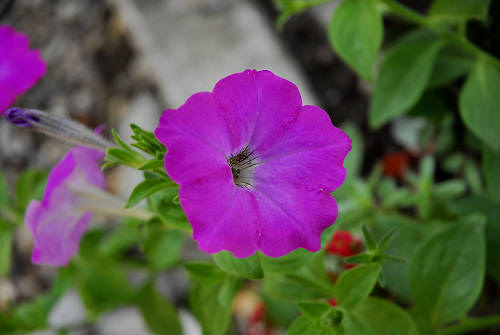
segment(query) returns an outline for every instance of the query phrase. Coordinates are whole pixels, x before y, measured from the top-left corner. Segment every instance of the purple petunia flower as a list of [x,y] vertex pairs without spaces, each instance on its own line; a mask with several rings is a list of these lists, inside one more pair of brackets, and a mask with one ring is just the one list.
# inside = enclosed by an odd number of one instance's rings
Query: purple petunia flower
[[41,56],[39,50],[29,50],[29,40],[27,36],[21,33],[17,32],[10,26],[0,25],[0,115],[3,114],[4,110],[13,103],[17,96],[25,92],[35,84],[46,72],[46,65]]
[[343,162],[351,147],[350,140],[344,132],[333,126],[327,113],[317,106],[303,106],[299,91],[294,84],[267,71],[248,70],[242,73],[231,75],[219,81],[213,91],[194,94],[179,109],[164,111],[154,135],[166,146],[165,167],[170,177],[180,185],[179,200],[193,228],[193,237],[204,252],[213,253],[223,250],[231,251],[236,257],[247,257],[259,250],[269,256],[278,257],[300,247],[312,251],[320,250],[320,233],[337,219],[338,212],[336,200],[329,194],[341,185],[346,175]]
[[106,185],[106,180],[98,162],[104,157],[104,153],[94,149],[79,146],[71,149],[61,161],[51,171],[42,201],[31,200],[25,215],[26,223],[34,238],[34,248],[31,261],[36,264],[46,264],[54,266],[61,266],[66,265],[74,254],[78,252],[79,246],[79,241],[92,217],[91,208],[95,205],[92,198],[88,194],[99,194]]

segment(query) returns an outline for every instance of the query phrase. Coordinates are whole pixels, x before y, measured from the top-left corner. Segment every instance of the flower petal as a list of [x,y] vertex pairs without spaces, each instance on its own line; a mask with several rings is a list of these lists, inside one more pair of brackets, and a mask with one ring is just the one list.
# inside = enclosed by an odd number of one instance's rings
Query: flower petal
[[279,77],[268,71],[259,71],[257,76],[258,98],[258,112],[250,142],[251,148],[260,151],[266,151],[273,147],[278,139],[282,137],[282,135],[296,120],[301,110],[302,102],[299,91],[296,85],[289,81]]
[[351,147],[351,141],[343,131],[333,125],[329,116],[325,111],[318,107],[307,105],[301,108],[301,112],[297,117],[294,123],[289,126],[286,130],[274,136],[269,146],[257,150],[261,161],[265,161],[273,158],[304,152],[330,148],[335,157],[332,158],[336,166],[342,166],[344,160]]
[[[270,188],[271,192],[267,189],[255,189],[257,208],[261,222],[259,232],[259,249],[269,257],[279,257],[299,248],[303,248],[313,252],[318,251],[321,247],[321,232],[335,221],[338,213],[335,199],[326,193],[320,191],[315,194],[297,192],[296,188],[292,187],[277,189]],[[274,198],[277,192],[281,193],[281,197]]]
[[0,26],[0,48],[2,51],[0,54],[0,114],[3,114],[4,110],[13,103],[18,94],[23,93],[35,84],[46,72],[46,64],[42,59],[39,50],[29,50],[29,41],[26,35],[17,32],[9,26]]
[[224,112],[224,119],[232,137],[231,154],[240,150],[248,144],[254,129],[259,107],[259,92],[257,82],[258,72],[254,70],[247,70],[243,72],[231,75],[218,81],[213,90],[213,95],[219,106]]
[[[193,235],[193,237],[198,243],[200,249],[208,253],[215,253],[224,250],[232,252],[234,256],[239,258],[248,257],[255,253],[258,249],[260,219],[256,212],[257,202],[253,193],[246,189],[235,186],[235,193],[231,202],[223,204],[224,210],[219,220],[213,221],[207,220],[205,224],[212,222],[211,226],[203,234]],[[194,224],[192,229],[196,230]],[[222,207],[221,204],[217,205]]]
[[[195,139],[212,147],[225,155],[229,155],[231,151],[231,137],[224,118],[225,111],[219,107],[218,103],[214,99],[212,94],[207,92],[202,92],[193,95],[179,108],[175,110],[168,110],[164,111],[160,119],[159,125],[155,133],[158,139],[162,142],[172,133],[188,138]],[[168,144],[164,143],[169,148]]]
[[61,266],[66,265],[74,254],[78,252],[80,239],[92,218],[92,212],[82,211],[80,207],[85,207],[86,198],[75,194],[75,190],[83,190],[91,186],[103,189],[106,185],[105,177],[99,166],[99,161],[105,154],[97,150],[81,147],[75,147],[69,151],[61,161],[54,167],[49,176],[45,192],[41,202],[33,201],[29,204],[25,216],[26,224],[33,236],[34,242],[34,248],[32,258],[34,264],[48,264],[54,266]]
[[68,212],[64,214],[60,212],[55,212],[49,208],[44,207],[38,201],[32,201],[27,208],[25,219],[28,227],[34,238],[34,248],[32,256],[32,262],[36,264],[46,264],[54,266],[62,266],[67,265],[72,256],[78,252],[79,248],[79,241],[92,218],[92,213],[88,212],[79,214],[72,214],[70,206],[60,204],[59,210],[65,207]]

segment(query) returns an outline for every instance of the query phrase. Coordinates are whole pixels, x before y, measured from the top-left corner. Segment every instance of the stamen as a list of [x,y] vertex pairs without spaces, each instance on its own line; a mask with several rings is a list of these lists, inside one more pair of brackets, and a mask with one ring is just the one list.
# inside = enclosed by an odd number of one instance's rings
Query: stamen
[[253,174],[254,166],[258,165],[259,163],[255,154],[247,145],[245,148],[238,153],[232,156],[227,160],[232,172],[233,176],[233,180],[236,185],[240,187],[252,187],[253,179]]

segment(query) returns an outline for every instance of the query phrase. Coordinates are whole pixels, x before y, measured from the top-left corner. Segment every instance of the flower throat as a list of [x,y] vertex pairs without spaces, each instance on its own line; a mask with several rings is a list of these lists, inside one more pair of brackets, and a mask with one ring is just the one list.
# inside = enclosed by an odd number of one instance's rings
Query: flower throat
[[233,176],[233,180],[236,186],[243,187],[252,187],[254,168],[257,164],[258,166],[257,158],[253,151],[247,146],[236,154],[230,157],[227,161],[230,167]]

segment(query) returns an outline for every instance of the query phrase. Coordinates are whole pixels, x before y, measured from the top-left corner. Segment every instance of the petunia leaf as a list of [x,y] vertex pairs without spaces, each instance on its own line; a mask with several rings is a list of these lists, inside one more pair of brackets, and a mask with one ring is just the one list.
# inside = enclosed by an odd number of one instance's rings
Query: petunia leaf
[[184,264],[185,268],[189,274],[198,280],[200,280],[211,283],[222,281],[226,276],[217,266],[211,263],[207,262],[192,261]]
[[335,289],[334,294],[336,298],[338,305],[347,309],[351,310],[363,302],[369,295],[374,288],[381,271],[381,265],[377,263],[370,264],[365,264],[359,265],[343,273],[342,274],[335,285]]
[[378,128],[393,118],[410,110],[418,101],[423,94],[427,85],[433,69],[437,55],[442,46],[442,42],[429,32],[420,30],[412,32],[401,39],[392,49],[388,51],[382,63],[375,87],[370,110],[370,125],[374,128]]
[[182,327],[175,307],[167,301],[156,291],[151,283],[146,285],[140,290],[137,303],[142,313],[144,319],[149,328],[157,335],[183,335]]
[[430,89],[438,88],[443,86],[466,75],[473,67],[475,59],[470,55],[455,47],[449,46],[444,46],[437,56],[433,70],[428,85]]
[[333,285],[326,271],[324,263],[324,256],[321,254],[317,254],[310,259],[306,266],[297,268],[295,272],[282,275],[267,273],[264,280],[264,292],[276,298],[291,301],[296,301],[320,298],[330,298],[333,293]]
[[361,332],[366,330],[357,320],[352,318],[346,311],[341,308],[327,306],[328,308],[320,315],[311,315],[307,314],[295,320],[294,322],[287,331],[286,335],[300,335],[304,334],[309,335],[332,335],[336,334],[353,335],[367,335],[371,333]]
[[227,276],[225,280],[219,283],[211,284],[198,280],[194,280],[189,294],[189,301],[193,312],[201,325],[204,335],[222,335],[226,333],[231,323],[232,315],[232,304],[234,296],[241,282],[238,278]]
[[135,187],[130,196],[125,208],[130,208],[135,206],[141,201],[155,193],[160,191],[166,188],[173,187],[176,185],[169,181],[157,178],[155,179],[149,179],[142,182]]
[[15,188],[15,193],[16,197],[17,207],[20,212],[24,212],[29,202],[33,199],[39,199],[42,197],[45,186],[47,179],[47,172],[43,171],[35,170],[25,170],[21,175],[17,181]]
[[489,273],[500,283],[500,245],[498,242],[500,239],[500,206],[489,197],[483,195],[478,196],[470,196],[453,202],[450,206],[454,213],[460,216],[474,214],[481,214],[486,215],[486,226],[485,231],[487,250],[487,268]]
[[334,15],[330,23],[328,31],[331,44],[340,57],[350,65],[358,73],[367,80],[371,80],[373,76],[373,67],[383,39],[383,27],[382,16],[379,10],[377,0],[344,0],[334,13]]
[[32,333],[32,331],[42,329],[47,327],[49,314],[52,309],[59,299],[74,283],[74,268],[71,267],[60,270],[58,275],[51,285],[51,290],[47,293],[39,296],[33,300],[19,305],[9,311],[0,313],[0,334]]
[[485,251],[484,216],[472,216],[454,224],[430,237],[417,248],[410,263],[410,287],[417,314],[419,314],[430,329],[436,329],[445,323],[455,320],[464,314],[476,301],[481,291],[485,269]]
[[248,278],[253,279],[259,279],[263,277],[262,267],[261,269],[259,254],[255,254],[247,258],[235,258],[231,252],[223,251],[212,255],[214,261],[218,267],[229,274],[240,277]]
[[274,258],[266,256],[260,253],[259,254],[263,271],[266,273],[289,273],[294,272],[301,267],[306,264],[314,254],[311,252],[304,249],[298,249],[293,251],[288,254],[278,258]]
[[7,186],[4,174],[0,171],[0,207],[4,206],[8,206],[9,202],[9,195]]
[[498,129],[500,129],[500,113],[497,112],[500,105],[500,96],[495,88],[500,87],[500,72],[494,67],[485,61],[479,59],[469,76],[461,91],[459,99],[460,110],[460,114],[465,124],[469,129],[473,133],[489,145],[492,149],[496,151],[500,150],[500,136],[498,136]]
[[344,161],[344,166],[348,172],[346,178],[352,178],[359,175],[363,164],[364,142],[363,134],[357,125],[353,123],[349,122],[342,125],[341,129],[344,130],[349,137],[352,141],[352,148],[350,152]]
[[164,270],[174,265],[180,261],[180,254],[184,245],[185,234],[179,231],[174,230],[162,229],[158,227],[151,228],[148,236],[143,246],[145,254],[152,268],[156,270]]
[[422,225],[417,221],[409,217],[401,215],[379,215],[374,218],[373,223],[369,226],[379,240],[389,229],[397,228],[398,234],[394,237],[386,250],[388,254],[395,255],[403,258],[406,262],[387,262],[383,264],[383,275],[385,279],[387,289],[403,300],[408,302],[412,300],[409,285],[409,261],[416,248],[426,235],[428,229],[426,225]]
[[495,152],[487,148],[485,148],[483,152],[483,156],[482,167],[484,175],[487,183],[488,189],[490,195],[496,202],[500,202],[500,152]]
[[429,17],[434,20],[462,20],[471,19],[486,20],[490,4],[490,0],[435,0],[433,3],[429,11]]
[[298,306],[301,312],[305,315],[311,318],[316,318],[320,317],[326,313],[331,307],[328,303],[317,301],[308,301],[306,302],[300,302],[299,301]]
[[10,226],[4,225],[0,218],[0,277],[5,277],[9,274],[12,257],[13,231]]
[[355,315],[372,331],[374,335],[399,335],[403,334],[408,335],[419,335],[418,331],[410,316],[402,309],[389,301],[378,298],[369,297],[364,302],[364,303],[357,307],[353,313]]
[[116,263],[107,259],[94,257],[91,259],[83,259],[79,266],[79,286],[82,299],[91,317],[96,317],[102,312],[120,305],[133,302],[135,297],[135,293],[133,289],[130,285],[124,273]]

